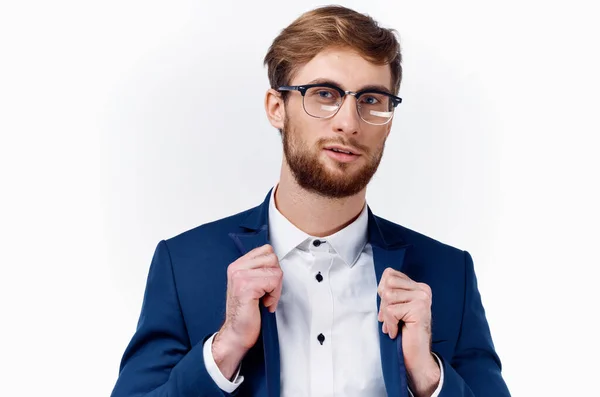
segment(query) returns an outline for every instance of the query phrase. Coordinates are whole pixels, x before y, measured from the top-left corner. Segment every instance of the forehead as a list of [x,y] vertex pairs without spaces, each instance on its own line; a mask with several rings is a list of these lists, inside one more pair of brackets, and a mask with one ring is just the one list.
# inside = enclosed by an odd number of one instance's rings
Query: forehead
[[330,80],[339,83],[342,89],[356,91],[365,86],[380,85],[387,87],[392,91],[392,79],[390,66],[386,64],[378,65],[368,61],[356,52],[350,49],[331,48],[318,53],[316,56],[303,66],[299,67],[290,84],[294,85],[307,84],[314,80]]

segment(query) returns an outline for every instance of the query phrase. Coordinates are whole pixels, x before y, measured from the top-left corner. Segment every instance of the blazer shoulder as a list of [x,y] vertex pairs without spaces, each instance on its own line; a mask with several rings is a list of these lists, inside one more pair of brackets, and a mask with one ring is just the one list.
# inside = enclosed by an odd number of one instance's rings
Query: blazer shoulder
[[219,244],[230,239],[229,233],[234,232],[240,232],[244,229],[240,225],[255,208],[251,208],[235,214],[197,226],[165,240],[171,250],[179,250],[196,247],[200,244],[203,246],[210,245]]
[[427,235],[386,219],[376,216],[380,228],[386,233],[391,233],[401,238],[405,243],[410,245],[419,250],[425,250],[430,252],[443,254],[446,255],[465,255],[465,251],[459,248],[452,246]]

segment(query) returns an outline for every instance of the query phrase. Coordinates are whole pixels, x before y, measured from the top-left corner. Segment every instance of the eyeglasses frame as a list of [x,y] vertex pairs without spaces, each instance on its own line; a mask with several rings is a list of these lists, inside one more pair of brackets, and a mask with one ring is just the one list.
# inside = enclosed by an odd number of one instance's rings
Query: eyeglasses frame
[[[278,89],[279,92],[299,91],[303,98],[303,108],[308,115],[314,118],[327,119],[335,116],[339,111],[343,105],[344,100],[347,95],[353,95],[357,101],[356,104],[356,109],[360,119],[371,125],[384,125],[388,123],[393,119],[393,114],[385,123],[379,124],[375,124],[367,121],[360,115],[358,99],[365,94],[372,93],[384,95],[388,96],[392,102],[393,108],[392,112],[395,113],[395,108],[402,102],[402,98],[385,91],[367,88],[367,89],[356,91],[357,92],[342,89],[334,84],[328,83],[319,83],[315,84],[311,84],[290,86],[280,86]],[[320,117],[310,114],[306,109],[304,101],[305,95],[308,89],[316,87],[330,88],[337,91],[340,95],[341,101],[335,112],[329,116],[325,117]]]

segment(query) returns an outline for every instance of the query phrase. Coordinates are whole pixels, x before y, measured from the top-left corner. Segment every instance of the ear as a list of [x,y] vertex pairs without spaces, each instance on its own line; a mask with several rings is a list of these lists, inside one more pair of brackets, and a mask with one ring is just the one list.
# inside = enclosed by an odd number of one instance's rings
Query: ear
[[283,129],[284,125],[285,113],[285,108],[283,100],[281,93],[271,88],[266,92],[265,101],[265,109],[267,117],[272,126],[279,130]]

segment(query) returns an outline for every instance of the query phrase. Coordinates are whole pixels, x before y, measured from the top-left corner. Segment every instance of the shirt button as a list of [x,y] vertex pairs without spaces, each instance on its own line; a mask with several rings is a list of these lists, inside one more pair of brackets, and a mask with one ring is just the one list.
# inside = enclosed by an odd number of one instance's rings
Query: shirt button
[[321,241],[319,240],[315,240],[314,239],[313,244],[315,247],[319,247],[321,245]]
[[321,345],[323,345],[324,340],[325,342],[325,337],[322,333],[320,334],[319,334],[317,338]]
[[322,277],[321,272],[319,272],[315,277],[318,282],[322,282],[323,280],[323,275]]

